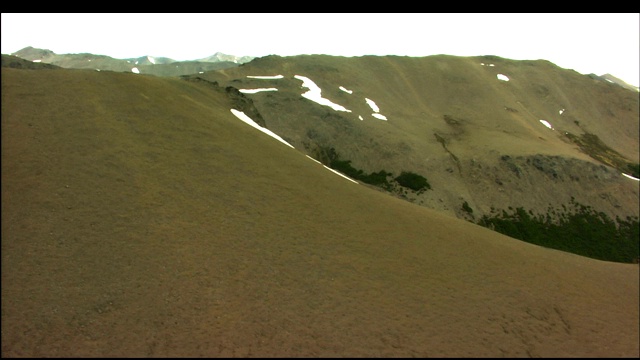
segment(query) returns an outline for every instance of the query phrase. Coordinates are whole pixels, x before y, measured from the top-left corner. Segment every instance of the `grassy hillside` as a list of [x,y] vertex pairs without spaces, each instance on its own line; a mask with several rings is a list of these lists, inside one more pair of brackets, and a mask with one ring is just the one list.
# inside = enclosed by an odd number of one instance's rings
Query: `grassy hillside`
[[639,266],[606,262],[528,244],[342,178],[295,150],[243,123],[229,111],[239,103],[222,88],[209,83],[131,74],[75,70],[23,70],[2,68],[2,357],[405,357],[525,357],[638,357]]
[[[640,209],[638,182],[622,175],[637,173],[639,148],[639,101],[637,92],[560,67],[544,60],[518,61],[493,56],[461,57],[442,55],[418,58],[394,56],[367,56],[350,58],[319,55],[289,57],[267,56],[235,68],[193,75],[239,89],[274,88],[278,90],[247,94],[264,120],[267,127],[318,160],[326,159],[326,149],[334,149],[342,161],[364,174],[413,172],[428,179],[430,191],[406,195],[409,201],[462,218],[470,218],[460,205],[466,202],[473,209],[475,218],[491,215],[493,209],[522,208],[545,217],[548,209],[571,205],[571,198],[614,219],[638,218]],[[352,111],[339,111],[306,99],[301,94],[308,90],[297,76],[309,77],[321,89],[323,97]],[[367,100],[373,100],[387,120],[382,121],[374,117]],[[267,75],[282,75],[274,79],[254,78]]]

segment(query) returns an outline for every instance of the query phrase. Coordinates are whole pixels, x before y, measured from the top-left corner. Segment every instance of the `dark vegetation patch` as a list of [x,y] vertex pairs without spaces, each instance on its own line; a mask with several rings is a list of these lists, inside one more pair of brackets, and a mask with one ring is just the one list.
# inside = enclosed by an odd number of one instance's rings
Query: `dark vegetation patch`
[[629,173],[629,175],[631,175],[635,177],[636,178],[640,178],[640,164],[638,164],[628,163],[627,166]]
[[473,210],[469,205],[467,201],[464,201],[462,205],[462,209],[469,214],[472,214],[473,212]]
[[413,190],[418,192],[426,190],[431,189],[431,187],[426,178],[418,174],[406,171],[402,171],[400,175],[394,179],[402,186]]
[[640,164],[631,162],[601,141],[597,135],[586,133],[579,136],[566,132],[565,136],[580,147],[581,150],[593,158],[618,170],[638,178],[640,175]]
[[514,209],[509,206],[510,213],[505,210],[499,212],[492,208],[492,213],[481,217],[477,224],[491,229],[514,238],[538,245],[601,260],[624,263],[637,263],[640,256],[639,246],[640,238],[638,218],[628,216],[625,220],[617,217],[614,221],[604,213],[595,210],[589,206],[577,203],[573,197],[569,206],[562,205],[562,209],[549,209],[545,215],[534,215],[532,211],[527,211],[521,207]]
[[338,153],[333,147],[324,147],[320,146],[315,150],[316,158],[322,163],[333,169],[338,171],[356,180],[379,187],[390,192],[396,193],[402,196],[406,196],[407,189],[413,191],[418,195],[431,188],[427,179],[423,176],[410,171],[402,171],[400,175],[394,178],[392,173],[385,170],[381,170],[367,174],[363,170],[353,167],[350,160],[343,160]]

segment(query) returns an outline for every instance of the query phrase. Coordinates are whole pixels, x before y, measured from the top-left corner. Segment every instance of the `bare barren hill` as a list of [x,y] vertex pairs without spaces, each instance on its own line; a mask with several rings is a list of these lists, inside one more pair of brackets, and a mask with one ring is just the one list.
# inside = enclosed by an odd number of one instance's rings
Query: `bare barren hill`
[[379,192],[336,175],[300,152],[245,124],[232,111],[250,107],[209,82],[80,70],[25,70],[2,68],[2,357],[189,357],[352,356],[375,357],[543,356],[594,357],[639,356],[639,265],[604,262],[524,243],[456,218]]

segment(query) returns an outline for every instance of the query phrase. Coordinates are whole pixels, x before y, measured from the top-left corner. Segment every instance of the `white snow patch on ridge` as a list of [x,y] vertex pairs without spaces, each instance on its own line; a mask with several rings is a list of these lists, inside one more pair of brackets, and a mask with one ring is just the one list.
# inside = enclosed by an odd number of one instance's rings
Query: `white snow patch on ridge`
[[350,94],[354,93],[353,92],[352,90],[349,90],[345,88],[342,86],[340,86],[339,89]]
[[[321,105],[328,106],[337,111],[352,112],[352,111],[339,104],[337,104],[328,99],[322,97],[322,90],[312,80],[307,77],[299,75],[295,75],[294,78],[303,81],[301,88],[306,88],[309,90],[300,95]],[[387,117],[379,113],[380,109],[374,101],[368,98],[364,98],[366,102],[375,113],[371,113],[372,117],[382,120],[387,121]],[[278,91],[277,88],[272,87],[270,88],[246,89],[239,89],[240,92],[250,94],[266,91]],[[279,79],[283,78],[283,75],[273,75],[271,76],[247,76],[248,78],[263,79]],[[340,90],[350,94],[354,92],[342,86],[338,86]],[[364,120],[362,116],[358,115],[359,120],[363,121]]]
[[370,106],[373,111],[377,113],[379,112],[379,108],[373,100],[366,98],[365,99],[365,100],[369,106]]
[[294,75],[295,78],[303,81],[302,88],[308,88],[309,90],[301,95],[302,96],[321,105],[329,106],[330,107],[337,111],[352,112],[341,105],[334,103],[328,99],[322,97],[321,90],[313,81],[306,77],[298,75]]
[[256,123],[249,117],[243,112],[234,109],[229,110],[237,117],[244,122],[249,125],[274,138],[288,146],[294,149],[294,147],[279,136],[268,129],[262,127]]
[[374,112],[372,115],[372,116],[381,120],[383,120],[387,121],[387,119],[385,115],[379,114],[379,108],[376,103],[372,100],[368,98],[365,98],[365,100]]
[[329,170],[342,177],[346,178],[346,179],[355,183],[358,184],[358,182],[337,171],[331,168],[326,166],[327,165],[323,165],[323,167]]
[[321,162],[308,155],[305,156],[310,159],[319,164],[321,164]]
[[249,76],[248,74],[247,78],[264,79],[279,79],[283,78],[283,75],[267,76]]
[[259,92],[268,91],[278,91],[278,89],[276,88],[259,88],[257,89],[240,89],[239,91],[242,93],[249,93],[251,94]]
[[640,179],[634,177],[630,175],[623,173],[622,174],[622,175],[628,178],[638,181],[640,181]]
[[539,120],[541,123],[550,129],[554,130],[554,129],[550,123],[548,121],[544,120]]

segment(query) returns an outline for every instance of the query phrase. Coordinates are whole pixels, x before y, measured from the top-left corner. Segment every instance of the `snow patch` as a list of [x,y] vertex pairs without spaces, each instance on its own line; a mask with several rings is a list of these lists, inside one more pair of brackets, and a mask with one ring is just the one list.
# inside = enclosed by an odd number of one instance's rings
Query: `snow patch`
[[276,75],[274,76],[247,76],[247,78],[264,79],[279,79],[283,78],[283,75]]
[[240,89],[239,91],[242,93],[247,93],[251,94],[259,92],[268,91],[278,91],[278,89],[276,88],[259,88],[257,89]]
[[387,121],[387,119],[385,115],[379,114],[379,108],[373,100],[366,98],[365,99],[365,100],[367,103],[375,113],[372,114],[372,116],[378,119]]
[[622,175],[628,178],[632,179],[636,181],[640,181],[640,179],[634,177],[630,175],[623,173],[622,174]]
[[544,120],[539,120],[541,123],[550,129],[554,130],[554,129],[550,123],[548,121]]
[[354,93],[353,92],[352,90],[349,90],[345,88],[342,86],[340,86],[339,89],[350,94]]
[[327,165],[323,165],[323,167],[335,173],[336,174],[341,176],[348,180],[357,184],[358,184],[358,182],[337,171],[331,168],[326,166]]
[[310,89],[308,91],[302,94],[302,96],[321,105],[328,106],[332,108],[337,111],[352,112],[341,105],[334,103],[328,99],[321,97],[321,90],[313,81],[306,77],[298,75],[294,75],[295,78],[303,81],[302,87]]
[[233,109],[229,110],[237,117],[241,120],[247,124],[268,135],[272,137],[290,147],[295,148],[279,136],[268,129],[262,127],[256,123],[249,117],[243,112]]
[[370,106],[373,111],[377,113],[379,112],[379,108],[373,100],[366,98],[365,99],[365,100],[369,106]]
[[308,155],[305,156],[310,159],[319,164],[321,164],[321,162]]

